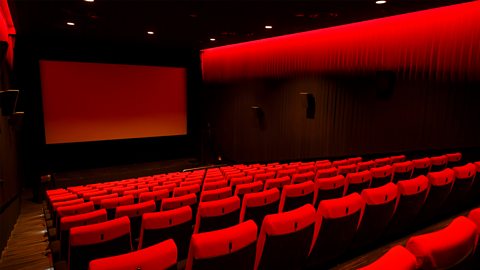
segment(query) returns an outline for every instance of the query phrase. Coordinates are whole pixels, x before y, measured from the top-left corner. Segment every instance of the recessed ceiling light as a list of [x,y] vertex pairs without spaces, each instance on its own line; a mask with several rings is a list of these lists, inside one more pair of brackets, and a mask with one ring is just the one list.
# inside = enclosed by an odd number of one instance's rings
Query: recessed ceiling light
[[210,38],[210,41],[216,41],[216,39],[214,38]]
[[374,3],[378,4],[384,4],[387,2],[384,0],[379,0]]
[[147,31],[147,34],[150,35],[154,35],[154,32],[152,31]]
[[265,29],[271,29],[274,28],[270,25],[267,25],[266,24]]
[[94,2],[94,0],[83,0],[86,2]]
[[67,22],[67,25],[72,26],[74,26],[76,24],[72,22]]

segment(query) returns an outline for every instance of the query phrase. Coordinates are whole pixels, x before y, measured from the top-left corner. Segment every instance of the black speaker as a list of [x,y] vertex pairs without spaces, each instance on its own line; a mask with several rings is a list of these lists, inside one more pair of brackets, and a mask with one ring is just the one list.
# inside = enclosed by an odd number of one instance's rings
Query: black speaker
[[307,119],[313,119],[315,118],[316,104],[315,97],[313,94],[309,93],[306,96],[307,103],[306,114]]
[[376,74],[376,78],[375,82],[376,86],[376,91],[377,97],[381,98],[382,99],[386,99],[390,98],[393,94],[396,80],[396,76],[395,72],[391,71],[377,71]]
[[16,112],[15,111],[19,92],[19,90],[9,90],[5,91],[0,91],[0,105],[1,115],[6,116],[11,115]]
[[265,114],[262,108],[258,106],[251,106],[252,109],[254,113],[254,116],[256,119],[258,126],[261,130],[265,129]]

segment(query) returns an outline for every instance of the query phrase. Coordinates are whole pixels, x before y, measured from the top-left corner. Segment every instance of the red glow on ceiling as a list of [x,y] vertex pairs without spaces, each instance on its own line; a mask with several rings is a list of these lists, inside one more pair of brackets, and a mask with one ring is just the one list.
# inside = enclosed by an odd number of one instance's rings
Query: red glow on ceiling
[[466,3],[345,25],[248,42],[202,50],[203,80],[211,82],[222,82],[247,78],[278,77],[309,73],[365,71],[376,70],[390,70],[404,72],[413,72],[436,78],[472,79],[480,77],[480,1]]

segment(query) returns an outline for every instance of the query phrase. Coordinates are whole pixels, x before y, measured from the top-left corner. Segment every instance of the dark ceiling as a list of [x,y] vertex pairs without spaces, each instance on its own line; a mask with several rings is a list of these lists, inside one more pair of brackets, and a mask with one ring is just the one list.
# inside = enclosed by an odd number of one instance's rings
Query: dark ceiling
[[[389,0],[383,5],[375,4],[375,0],[360,0],[272,1],[212,1],[198,0],[194,1],[130,0],[96,0],[89,2],[82,0],[10,0],[18,35],[41,40],[59,40],[74,43],[78,41],[100,44],[105,43],[129,43],[139,45],[200,49],[239,42],[338,25],[410,12],[469,1],[462,0]],[[155,35],[148,35],[146,31],[154,31]],[[66,22],[74,22],[75,26],[69,26]],[[271,25],[273,29],[265,29],[265,25]],[[216,38],[215,42],[209,39]]]

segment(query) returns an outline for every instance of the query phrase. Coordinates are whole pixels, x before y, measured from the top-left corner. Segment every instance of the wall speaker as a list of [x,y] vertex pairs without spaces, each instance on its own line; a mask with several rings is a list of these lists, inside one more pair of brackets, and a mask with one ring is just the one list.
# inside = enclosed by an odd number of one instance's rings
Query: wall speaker
[[258,106],[251,106],[252,111],[253,109],[254,115],[258,124],[258,127],[263,130],[265,127],[265,114],[262,108]]
[[304,105],[306,109],[306,118],[309,119],[313,119],[315,118],[316,106],[315,96],[311,93],[309,93],[301,92],[300,94],[305,96],[305,101]]
[[19,93],[19,90],[8,90],[6,91],[0,91],[0,105],[1,115],[5,116],[12,115],[15,111]]
[[376,74],[375,84],[376,86],[376,94],[378,98],[385,99],[390,98],[393,94],[396,80],[396,76],[395,72],[391,71],[377,71]]

